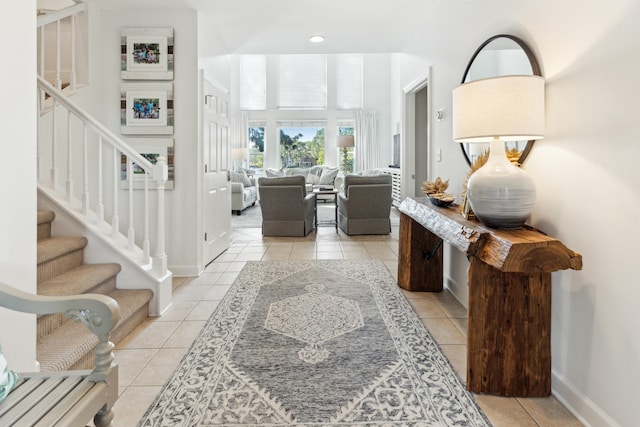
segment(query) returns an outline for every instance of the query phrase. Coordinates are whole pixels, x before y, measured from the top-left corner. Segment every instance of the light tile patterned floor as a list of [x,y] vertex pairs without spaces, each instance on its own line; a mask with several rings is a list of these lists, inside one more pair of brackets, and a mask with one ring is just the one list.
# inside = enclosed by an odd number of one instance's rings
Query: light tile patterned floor
[[[115,352],[119,368],[120,396],[116,404],[114,426],[123,427],[135,426],[164,383],[168,379],[199,331],[229,288],[246,262],[252,260],[337,259],[381,259],[393,276],[397,278],[398,227],[394,227],[390,236],[363,236],[351,237],[330,227],[322,227],[305,238],[262,238],[260,229],[235,229],[233,245],[207,267],[198,278],[173,278],[174,303],[162,317],[148,319],[119,344]],[[467,310],[447,291],[440,294],[404,292],[415,311],[439,344],[461,377],[465,379]],[[554,398],[507,398],[476,394],[476,399],[494,426],[578,426],[582,425]]]

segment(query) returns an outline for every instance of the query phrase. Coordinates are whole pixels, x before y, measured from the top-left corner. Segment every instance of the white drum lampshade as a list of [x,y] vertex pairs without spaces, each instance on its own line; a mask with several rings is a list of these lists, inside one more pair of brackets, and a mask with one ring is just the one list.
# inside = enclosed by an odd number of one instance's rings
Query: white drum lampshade
[[514,228],[522,226],[533,210],[536,194],[535,186],[530,176],[522,169],[512,164],[506,156],[503,142],[541,139],[544,135],[544,79],[539,76],[514,75],[479,80],[459,85],[453,92],[453,137],[456,142],[491,142],[490,153],[486,164],[470,177],[467,188],[467,196],[472,209],[478,219],[488,226],[495,228]]
[[246,148],[232,148],[231,152],[232,160],[245,160],[248,156],[248,149]]

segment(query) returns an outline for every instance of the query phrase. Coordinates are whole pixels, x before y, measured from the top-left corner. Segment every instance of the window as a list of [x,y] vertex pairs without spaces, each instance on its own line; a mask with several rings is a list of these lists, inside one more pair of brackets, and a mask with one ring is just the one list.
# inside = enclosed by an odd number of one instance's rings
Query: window
[[241,110],[266,110],[266,57],[262,55],[242,55],[239,61],[239,71],[240,75],[239,84],[239,104]]
[[325,109],[327,105],[327,76],[326,55],[308,54],[306,55],[279,55],[278,86],[278,109]]
[[261,171],[264,167],[265,132],[265,127],[260,125],[252,126],[250,125],[248,129],[249,159],[249,168],[257,172]]
[[[340,168],[345,174],[354,172],[354,167],[355,147],[338,147],[338,157]],[[338,126],[338,136],[347,135],[354,135],[354,127],[351,125],[346,125],[344,126]]]
[[336,85],[336,105],[338,109],[348,110],[349,109],[363,109],[363,56],[354,54],[342,54],[336,56],[336,74],[337,78]]
[[325,127],[311,125],[307,126],[289,126],[285,125],[280,127],[279,131],[280,139],[280,156],[281,162],[280,166],[284,168],[303,167],[307,167],[324,164]]

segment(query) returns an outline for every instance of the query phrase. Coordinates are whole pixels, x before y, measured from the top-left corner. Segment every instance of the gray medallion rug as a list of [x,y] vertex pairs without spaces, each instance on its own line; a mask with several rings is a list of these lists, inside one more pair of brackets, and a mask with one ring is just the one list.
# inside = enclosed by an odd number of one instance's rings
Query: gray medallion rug
[[435,342],[423,326],[383,263],[378,260],[286,261],[248,262],[223,300],[212,315],[175,371],[140,422],[140,426],[491,426]]

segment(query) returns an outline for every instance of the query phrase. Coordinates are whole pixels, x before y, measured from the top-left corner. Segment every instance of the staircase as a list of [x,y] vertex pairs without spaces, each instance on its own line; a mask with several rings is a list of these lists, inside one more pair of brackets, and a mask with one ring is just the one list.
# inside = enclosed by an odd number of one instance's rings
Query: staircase
[[[118,263],[121,269],[118,275],[118,289],[145,289],[153,291],[153,297],[149,303],[149,315],[158,316],[171,305],[172,293],[171,286],[172,274],[168,269],[165,248],[165,187],[168,176],[167,158],[161,156],[151,162],[119,135],[104,125],[100,119],[89,114],[86,107],[95,103],[94,97],[86,95],[91,89],[88,78],[88,53],[83,49],[90,22],[87,3],[73,0],[77,4],[38,16],[38,75],[37,82],[39,97],[38,136],[38,210],[53,211],[57,215],[56,230],[63,235],[87,237],[88,245],[83,257],[92,263]],[[46,267],[47,272],[42,274],[41,281],[49,280],[52,276],[48,272],[52,267]],[[72,238],[78,247],[84,243]]]
[[[149,303],[153,296],[153,291],[145,289],[116,289],[116,277],[122,268],[118,263],[84,264],[84,251],[88,241],[85,237],[52,237],[51,232],[55,214],[51,211],[38,211],[37,236],[37,294],[49,296],[62,296],[86,293],[97,293],[106,295],[117,301],[121,310],[121,318],[111,336],[112,341],[116,344],[124,339],[128,333],[149,316]],[[56,371],[74,369],[89,369],[93,366],[94,358],[93,350],[98,343],[98,338],[80,324],[69,319],[65,319],[62,314],[40,315],[37,321],[37,358],[43,371]]]

